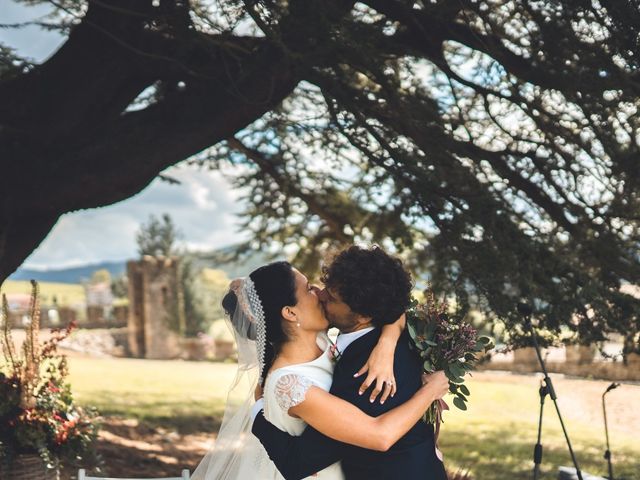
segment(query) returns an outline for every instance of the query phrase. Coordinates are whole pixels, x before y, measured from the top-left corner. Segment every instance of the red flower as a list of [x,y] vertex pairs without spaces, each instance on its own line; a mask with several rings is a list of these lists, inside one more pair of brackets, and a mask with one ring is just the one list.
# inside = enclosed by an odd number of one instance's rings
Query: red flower
[[66,441],[68,437],[68,432],[65,430],[63,430],[56,435],[55,442],[58,445],[60,445]]

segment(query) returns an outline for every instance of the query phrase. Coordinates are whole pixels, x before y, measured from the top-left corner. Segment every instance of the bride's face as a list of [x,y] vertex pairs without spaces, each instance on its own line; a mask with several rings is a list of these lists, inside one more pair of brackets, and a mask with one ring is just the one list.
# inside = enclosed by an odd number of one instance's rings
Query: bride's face
[[300,323],[300,328],[312,331],[319,331],[326,330],[329,325],[322,308],[318,295],[320,291],[319,287],[310,283],[304,274],[293,268],[294,275],[295,279],[297,304],[293,309],[296,313],[297,319]]

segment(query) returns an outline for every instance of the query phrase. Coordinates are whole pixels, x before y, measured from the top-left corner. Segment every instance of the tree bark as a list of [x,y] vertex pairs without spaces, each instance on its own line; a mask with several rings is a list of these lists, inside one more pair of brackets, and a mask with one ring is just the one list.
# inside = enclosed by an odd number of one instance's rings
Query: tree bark
[[[295,87],[298,81],[282,49],[263,39],[241,38],[237,40],[190,32],[170,45],[158,35],[126,31],[123,25],[108,34],[96,27],[102,19],[92,3],[85,21],[74,30],[65,44],[45,63],[23,77],[13,78],[0,84],[0,148],[2,169],[0,175],[0,282],[4,281],[40,243],[63,213],[113,204],[140,192],[163,170],[234,134],[279,104]],[[126,111],[127,107],[143,89],[156,80],[161,80],[172,86],[181,80],[186,86],[165,92],[159,101],[139,111]],[[126,22],[140,23],[138,17]]]
[[[206,34],[192,27],[188,2],[161,2],[158,9],[150,1],[132,3],[124,0],[89,2],[88,11],[60,49],[49,59],[29,72],[0,81],[0,212],[0,282],[4,281],[40,243],[62,214],[80,209],[100,207],[126,199],[141,191],[163,170],[233,135],[274,108],[293,91],[301,76],[293,58],[303,53],[311,64],[315,56],[323,55],[322,40],[334,23],[351,10],[354,2],[290,2],[288,14],[281,19],[280,34],[277,38]],[[127,109],[141,92],[154,85],[159,87],[151,103],[141,110]]]

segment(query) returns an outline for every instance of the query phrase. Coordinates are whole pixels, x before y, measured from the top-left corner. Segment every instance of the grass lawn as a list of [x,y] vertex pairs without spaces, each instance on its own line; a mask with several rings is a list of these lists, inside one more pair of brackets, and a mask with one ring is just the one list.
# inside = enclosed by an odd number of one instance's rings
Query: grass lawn
[[[96,405],[104,415],[116,415],[136,418],[152,424],[183,431],[214,431],[219,424],[224,407],[226,392],[235,375],[235,364],[72,357],[70,361],[71,381],[76,397],[81,403]],[[477,480],[520,479],[532,478],[532,453],[536,438],[539,403],[537,378],[533,376],[509,376],[490,373],[479,373],[468,381],[471,394],[469,411],[463,412],[456,409],[445,413],[445,423],[441,429],[440,443],[448,470],[469,470]],[[604,438],[598,395],[606,388],[607,382],[561,379],[553,379],[563,416],[582,470],[604,476],[607,464],[603,458]],[[616,478],[640,479],[639,414],[636,407],[640,402],[640,386],[624,386],[608,395],[613,400],[617,396],[610,412],[610,437]],[[556,479],[558,465],[572,465],[553,404],[546,398],[543,434],[544,454],[541,479]]]
[[97,407],[102,415],[115,415],[136,418],[151,424],[171,427],[181,431],[212,429],[210,424],[203,428],[202,421],[219,423],[223,413],[227,391],[235,376],[236,366],[230,363],[221,363],[101,358],[70,357],[70,379],[75,397],[80,403]]
[[[70,306],[85,303],[85,294],[84,287],[79,284],[72,284],[48,282],[38,282],[40,293],[40,301],[44,304],[51,304],[55,295],[59,306]],[[31,294],[31,285],[29,281],[20,281],[6,280],[2,285],[2,293],[9,294],[21,293],[22,294]]]

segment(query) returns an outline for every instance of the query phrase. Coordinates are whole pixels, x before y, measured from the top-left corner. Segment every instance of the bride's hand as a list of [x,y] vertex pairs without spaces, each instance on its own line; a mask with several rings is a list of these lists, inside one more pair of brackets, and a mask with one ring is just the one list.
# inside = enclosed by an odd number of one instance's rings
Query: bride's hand
[[260,398],[263,397],[263,389],[261,385],[259,384],[258,384],[254,392],[254,398],[256,401]]
[[382,392],[380,399],[381,404],[385,402],[389,395],[394,396],[396,392],[396,386],[393,367],[396,343],[385,339],[382,337],[373,350],[366,363],[353,377],[358,377],[368,372],[366,379],[361,385],[359,389],[360,396],[375,382],[375,387],[371,393],[369,401],[374,402],[378,395]]
[[423,386],[429,385],[432,390],[433,395],[436,400],[440,399],[446,395],[449,391],[449,381],[444,371],[440,370],[430,373],[422,373],[422,380]]

